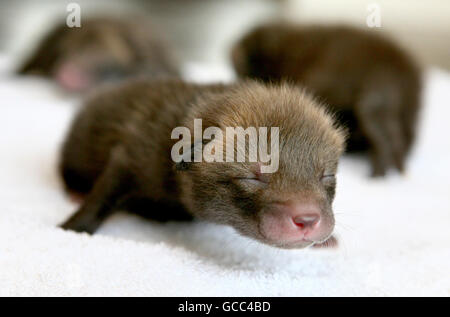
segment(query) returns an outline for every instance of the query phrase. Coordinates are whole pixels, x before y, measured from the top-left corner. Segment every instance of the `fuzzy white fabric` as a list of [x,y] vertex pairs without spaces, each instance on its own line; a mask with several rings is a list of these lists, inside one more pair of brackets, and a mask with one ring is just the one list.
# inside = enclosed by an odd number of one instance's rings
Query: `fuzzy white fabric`
[[[79,101],[60,94],[50,83],[37,79],[2,76],[0,80],[0,142],[2,149],[0,160],[0,295],[63,296],[81,295],[190,296],[341,296],[450,295],[450,167],[450,75],[433,69],[425,74],[424,108],[418,141],[409,161],[407,174],[402,176],[394,173],[383,179],[368,179],[368,163],[360,158],[345,157],[340,165],[337,196],[334,206],[337,220],[336,232],[341,245],[335,250],[281,250],[268,247],[239,236],[230,228],[203,223],[178,223],[158,224],[127,214],[116,214],[108,220],[94,236],[64,231],[56,227],[78,207],[64,193],[56,171],[58,148]],[[197,66],[189,70],[194,78],[209,78]]]

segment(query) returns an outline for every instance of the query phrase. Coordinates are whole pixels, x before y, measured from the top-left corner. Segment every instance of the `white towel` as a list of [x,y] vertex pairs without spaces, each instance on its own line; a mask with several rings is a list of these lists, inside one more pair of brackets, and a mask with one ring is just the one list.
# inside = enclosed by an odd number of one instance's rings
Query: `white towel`
[[341,246],[335,250],[281,250],[266,246],[237,235],[231,228],[202,223],[178,223],[158,224],[127,214],[114,214],[94,236],[64,231],[56,227],[78,207],[64,193],[56,171],[58,148],[79,101],[62,96],[56,88],[43,80],[28,78],[22,79],[3,76],[0,80],[0,171],[0,295],[63,296],[103,295],[150,296],[334,296],[373,295],[377,296],[450,295],[450,74],[430,69],[425,76],[424,107],[418,142],[410,158],[406,175],[401,176],[394,173],[383,179],[368,179],[368,161],[346,156],[339,167],[337,196],[334,206],[337,222],[336,232]]

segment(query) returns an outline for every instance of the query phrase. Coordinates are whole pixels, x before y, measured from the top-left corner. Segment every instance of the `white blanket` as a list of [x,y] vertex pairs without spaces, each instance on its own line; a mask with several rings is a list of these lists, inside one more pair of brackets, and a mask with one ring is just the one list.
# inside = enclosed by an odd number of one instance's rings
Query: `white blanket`
[[[0,144],[2,148],[0,159],[0,295],[64,296],[68,295],[185,296],[341,296],[450,295],[450,74],[430,69],[425,76],[424,108],[417,145],[410,158],[406,175],[391,174],[387,178],[374,180],[367,177],[369,170],[368,162],[359,158],[345,157],[340,166],[337,195],[334,207],[337,220],[336,232],[341,245],[335,250],[281,250],[262,245],[237,235],[231,228],[202,223],[178,223],[158,224],[127,214],[116,214],[108,220],[94,236],[64,231],[56,227],[78,207],[64,194],[56,169],[58,149],[79,101],[63,95],[49,83],[39,79],[0,76]],[[194,67],[191,76],[205,80],[205,73]]]

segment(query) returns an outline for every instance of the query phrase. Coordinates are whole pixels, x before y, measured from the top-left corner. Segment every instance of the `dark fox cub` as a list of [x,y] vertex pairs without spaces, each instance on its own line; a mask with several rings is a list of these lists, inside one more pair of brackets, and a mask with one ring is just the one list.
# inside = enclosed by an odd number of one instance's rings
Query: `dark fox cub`
[[144,76],[154,78],[178,77],[178,68],[171,50],[162,35],[150,24],[140,19],[133,20],[129,19],[107,18],[98,17],[84,20],[81,28],[70,28],[65,24],[58,25],[46,36],[32,55],[21,67],[17,72],[21,74],[35,74],[52,78],[67,91],[74,92],[83,92],[103,83],[118,81],[129,77]]
[[243,37],[233,48],[232,58],[237,74],[242,77],[256,78],[268,82],[286,80],[303,85],[328,104],[339,120],[350,132],[347,147],[347,151],[369,151],[371,155],[372,171],[373,176],[383,176],[391,166],[403,172],[407,154],[414,140],[416,122],[420,104],[421,79],[419,69],[411,58],[391,41],[375,33],[344,26],[329,27],[325,26],[299,26],[284,24],[268,24],[255,29]]
[[[119,208],[134,211],[157,220],[182,220],[194,217],[231,226],[242,234],[267,244],[284,248],[299,248],[322,243],[330,237],[334,227],[332,204],[334,198],[338,160],[344,149],[345,135],[321,105],[308,94],[295,87],[284,84],[266,85],[250,81],[228,85],[198,85],[175,81],[135,80],[114,89],[107,90],[91,98],[76,117],[63,146],[60,167],[62,176],[68,189],[86,194],[86,199],[77,212],[61,226],[66,229],[93,233],[107,216]],[[222,131],[229,127],[279,127],[278,169],[271,173],[262,172],[262,162],[210,162],[204,161],[176,163],[171,159],[171,150],[177,141],[171,138],[172,129],[183,126],[193,133],[193,119],[202,119],[204,129],[215,127]],[[205,145],[229,144],[233,139],[203,139]],[[231,152],[238,151],[232,142]]]

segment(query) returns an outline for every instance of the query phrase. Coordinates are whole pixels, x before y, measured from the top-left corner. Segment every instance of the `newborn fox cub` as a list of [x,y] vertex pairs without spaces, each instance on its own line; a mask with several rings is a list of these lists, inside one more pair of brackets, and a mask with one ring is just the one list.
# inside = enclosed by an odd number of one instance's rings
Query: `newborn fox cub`
[[[345,135],[319,103],[300,89],[285,84],[267,85],[250,81],[229,85],[201,85],[185,83],[181,81],[159,81],[135,80],[110,90],[106,90],[90,99],[74,120],[62,149],[60,170],[67,189],[87,195],[79,210],[61,226],[65,229],[93,233],[107,216],[119,209],[136,212],[159,221],[180,220],[196,218],[231,226],[241,234],[270,245],[282,248],[301,248],[315,244],[319,245],[329,239],[334,227],[334,217],[332,207],[335,191],[338,160],[344,149]],[[272,172],[264,172],[265,163],[258,158],[254,163],[248,158],[254,144],[245,146],[245,161],[227,161],[186,160],[174,162],[171,155],[173,146],[181,140],[172,138],[173,128],[184,127],[194,136],[194,119],[202,119],[203,129],[215,127],[225,135],[228,127],[257,128],[278,128],[278,169]],[[204,148],[212,144],[230,149],[233,155],[239,151],[234,142],[235,137],[206,138],[204,133],[201,142]],[[269,138],[276,139],[269,133]]]
[[392,168],[404,172],[406,159],[415,138],[417,120],[421,104],[421,70],[412,57],[395,43],[378,32],[363,30],[347,26],[315,26],[284,24],[275,23],[259,26],[244,36],[233,48],[232,57],[236,72],[240,77],[257,79],[269,82],[288,80],[302,85],[326,102],[339,120],[350,131],[346,149],[350,152],[366,152],[371,156],[372,176],[384,176]]
[[39,44],[37,48],[25,63],[18,70],[18,74],[32,74],[44,76],[52,79],[68,92],[77,93],[84,93],[97,86],[113,82],[118,82],[132,77],[165,78],[173,78],[178,77],[178,66],[172,51],[160,31],[141,18],[133,19],[128,18],[96,17],[83,20],[82,28],[70,28],[64,23],[56,26]]

